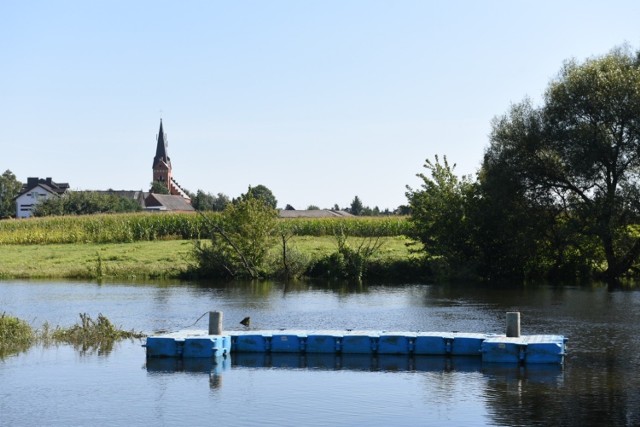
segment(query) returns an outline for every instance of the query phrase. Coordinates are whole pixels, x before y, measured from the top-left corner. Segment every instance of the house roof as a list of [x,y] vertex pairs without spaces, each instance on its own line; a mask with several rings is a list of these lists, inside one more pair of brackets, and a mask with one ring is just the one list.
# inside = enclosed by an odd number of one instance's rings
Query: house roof
[[330,218],[349,217],[353,217],[353,215],[347,212],[343,211],[337,211],[325,209],[320,210],[279,210],[279,218]]
[[46,191],[50,193],[60,195],[66,192],[70,188],[68,183],[57,183],[51,180],[53,179],[49,177],[45,179],[41,179],[36,177],[28,177],[27,182],[23,186],[18,196],[26,193],[37,187],[41,187]]
[[160,194],[150,193],[145,200],[146,209],[155,210],[178,211],[193,211],[195,210],[191,204],[187,200],[180,196]]
[[166,135],[163,130],[162,118],[160,124],[159,132],[157,142],[156,154],[153,161],[153,167],[154,169],[159,162],[163,162],[165,165],[170,166],[170,159],[168,155],[168,149],[167,151],[168,144],[167,140]]

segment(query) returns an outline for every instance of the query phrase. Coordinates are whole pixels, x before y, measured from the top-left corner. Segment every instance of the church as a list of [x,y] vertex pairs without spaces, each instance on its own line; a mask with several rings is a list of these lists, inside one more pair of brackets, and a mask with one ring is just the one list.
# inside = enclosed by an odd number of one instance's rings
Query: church
[[173,177],[170,157],[168,155],[168,142],[167,137],[163,130],[163,124],[161,118],[159,131],[157,138],[156,154],[153,160],[153,182],[161,183],[162,185],[166,186],[170,195],[179,196],[190,201],[190,198],[184,190]]
[[193,211],[191,204],[191,199],[184,189],[180,186],[173,176],[171,161],[168,155],[168,140],[163,128],[163,123],[161,118],[159,131],[157,138],[156,151],[152,166],[153,174],[153,178],[152,182],[161,186],[166,187],[168,194],[161,194],[150,192],[144,201],[146,210],[175,211]]

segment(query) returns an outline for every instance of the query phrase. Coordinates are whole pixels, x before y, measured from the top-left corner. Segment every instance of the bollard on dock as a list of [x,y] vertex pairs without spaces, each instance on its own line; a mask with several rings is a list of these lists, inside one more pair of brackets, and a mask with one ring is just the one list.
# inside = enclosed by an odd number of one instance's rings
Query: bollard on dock
[[506,312],[506,337],[520,337],[520,312]]
[[223,312],[211,311],[209,314],[209,332],[208,330],[209,335],[222,335]]

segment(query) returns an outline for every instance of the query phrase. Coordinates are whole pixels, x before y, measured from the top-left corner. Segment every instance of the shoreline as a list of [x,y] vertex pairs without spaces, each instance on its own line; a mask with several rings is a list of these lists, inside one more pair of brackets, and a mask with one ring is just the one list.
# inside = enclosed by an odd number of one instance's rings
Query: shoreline
[[[125,243],[79,243],[36,245],[0,245],[0,279],[99,279],[103,278],[116,279],[182,279],[185,271],[193,261],[189,256],[193,246],[193,240],[156,240]],[[406,263],[415,258],[409,251],[405,244],[410,240],[404,237],[383,237],[384,243],[372,261],[379,265],[386,264]],[[335,238],[328,236],[297,236],[292,239],[292,246],[311,259],[316,259],[334,252],[337,248]],[[349,240],[355,244],[359,239],[354,237]],[[271,251],[278,251],[277,244]],[[379,271],[374,277],[383,272]]]

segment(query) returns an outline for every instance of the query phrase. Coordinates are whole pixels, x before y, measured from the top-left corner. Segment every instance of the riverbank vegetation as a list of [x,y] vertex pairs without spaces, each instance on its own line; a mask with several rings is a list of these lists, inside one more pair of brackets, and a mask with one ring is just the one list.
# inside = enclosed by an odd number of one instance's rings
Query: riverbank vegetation
[[139,339],[146,336],[140,332],[123,330],[114,326],[109,319],[101,314],[95,320],[85,313],[80,314],[80,321],[70,327],[57,327],[53,328],[46,322],[41,330],[34,330],[26,321],[1,313],[0,318],[0,359],[9,355],[26,351],[35,343],[46,345],[63,343],[71,345],[82,352],[97,351],[102,354],[110,352],[116,342],[125,339]]
[[[347,218],[306,218],[278,219],[273,208],[262,211],[256,199],[246,198],[229,204],[222,213],[138,213],[51,217],[0,221],[0,278],[73,278],[80,279],[135,278],[278,277],[294,277],[310,274],[317,276],[337,275],[336,267],[324,273],[316,263],[334,253],[348,254],[351,245],[362,253],[366,239],[377,239],[376,252],[367,255],[368,263],[375,264],[374,270],[382,274],[385,266],[416,258],[407,247],[409,240],[404,236],[412,226],[406,217]],[[354,260],[354,256],[347,256],[346,260]],[[260,223],[263,230],[255,231]],[[342,262],[335,258],[338,268]],[[259,216],[269,222],[258,221]]]
[[[194,247],[194,240],[159,240],[128,243],[115,243],[101,244],[97,243],[30,245],[0,245],[0,279],[42,279],[46,278],[61,279],[178,279],[193,264],[194,260],[191,255]],[[332,236],[293,236],[288,245],[309,259],[319,259],[337,250],[336,239]],[[419,256],[410,253],[406,244],[410,242],[407,238],[400,236],[379,238],[384,243],[371,261],[379,265]],[[349,243],[358,246],[363,238],[350,237]],[[280,248],[275,246],[270,250],[270,256],[275,257]]]

